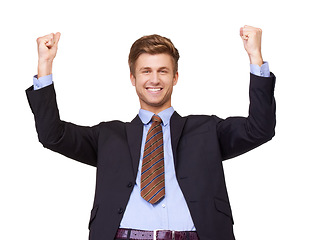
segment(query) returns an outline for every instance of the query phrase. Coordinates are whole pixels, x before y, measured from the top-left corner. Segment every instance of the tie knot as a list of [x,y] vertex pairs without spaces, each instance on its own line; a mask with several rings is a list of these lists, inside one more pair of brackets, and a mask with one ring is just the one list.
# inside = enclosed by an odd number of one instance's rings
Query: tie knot
[[154,122],[162,123],[160,122],[162,122],[161,118],[157,115],[153,115],[152,120]]

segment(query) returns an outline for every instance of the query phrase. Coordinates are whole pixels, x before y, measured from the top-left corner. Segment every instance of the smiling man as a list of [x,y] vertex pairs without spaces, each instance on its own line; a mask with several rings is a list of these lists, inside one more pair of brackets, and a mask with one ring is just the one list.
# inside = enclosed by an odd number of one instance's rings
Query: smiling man
[[103,122],[93,127],[82,127],[60,120],[52,77],[52,66],[57,50],[60,33],[47,35],[37,39],[39,56],[38,75],[34,77],[34,85],[26,90],[29,103],[35,118],[39,140],[45,147],[81,162],[97,167],[96,193],[89,223],[89,240],[142,239],[235,240],[233,232],[233,218],[225,183],[222,161],[242,154],[268,141],[274,136],[275,122],[275,105],[274,94],[275,76],[269,72],[268,62],[263,62],[261,51],[261,29],[245,26],[240,29],[240,34],[251,64],[249,117],[233,117],[222,119],[216,116],[196,115],[182,117],[171,107],[171,98],[173,87],[178,83],[178,51],[169,39],[158,35],[151,35],[140,38],[132,45],[129,56],[130,78],[139,98],[141,108],[137,116],[130,122],[126,123],[118,121]]
[[131,81],[133,86],[135,86],[137,94],[140,100],[140,104],[142,109],[150,111],[156,114],[170,107],[171,107],[171,97],[173,86],[177,84],[178,78],[178,73],[175,73],[173,62],[173,58],[168,54],[165,53],[152,55],[147,53],[142,53],[139,57],[136,62],[136,68],[135,72],[130,74]]
[[156,35],[142,37],[133,44],[129,56],[130,77],[132,85],[136,87],[136,91],[140,101],[141,108],[152,112],[156,114],[170,107],[171,107],[171,97],[173,86],[177,84],[178,78],[178,64],[179,54],[177,50],[169,39]]

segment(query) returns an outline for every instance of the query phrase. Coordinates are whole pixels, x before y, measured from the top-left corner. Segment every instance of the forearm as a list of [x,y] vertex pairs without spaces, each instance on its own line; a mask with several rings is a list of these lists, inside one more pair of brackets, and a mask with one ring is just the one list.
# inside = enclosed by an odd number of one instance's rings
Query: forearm
[[266,141],[273,137],[274,134],[276,118],[275,113],[276,108],[275,103],[274,93],[275,83],[276,77],[272,74],[270,74],[270,77],[263,77],[251,76],[250,88],[249,90],[250,100],[249,111],[249,115],[247,119],[247,128],[248,134],[253,136],[254,138],[266,140]]
[[53,86],[50,86],[37,91],[34,91],[30,88],[26,90],[27,98],[31,109],[35,119],[36,127],[38,133],[39,141],[44,145],[56,143],[62,136],[63,130],[62,124],[61,122],[57,105],[55,92]]

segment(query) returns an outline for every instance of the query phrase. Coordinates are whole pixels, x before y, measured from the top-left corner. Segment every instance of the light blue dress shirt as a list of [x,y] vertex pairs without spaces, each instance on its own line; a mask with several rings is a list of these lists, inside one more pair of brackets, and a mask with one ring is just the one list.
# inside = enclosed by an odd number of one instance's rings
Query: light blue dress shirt
[[[132,228],[146,230],[163,229],[181,231],[194,231],[195,229],[187,204],[177,181],[175,171],[172,149],[170,131],[170,119],[174,111],[175,110],[171,107],[159,113],[158,115],[162,120],[163,139],[164,147],[165,180],[165,197],[158,203],[153,205],[142,198],[140,194],[141,171],[141,167],[144,149],[144,144],[141,145],[140,161],[136,181],[120,226],[122,228]],[[141,109],[139,110],[139,116],[144,125],[143,132],[142,143],[145,143],[147,133],[151,125],[151,119],[154,113]]]
[[[151,125],[151,119],[154,113],[141,109],[139,112],[139,116],[144,125],[139,166],[135,184],[121,222],[120,227],[123,228],[132,228],[144,230],[151,230],[160,229],[180,231],[194,231],[195,227],[193,222],[187,205],[185,199],[179,186],[176,177],[172,149],[170,131],[170,119],[174,111],[175,110],[171,107],[158,114],[162,120],[165,167],[165,197],[158,204],[153,205],[144,200],[140,195],[140,189],[141,169],[142,159],[144,148],[144,144],[148,130]],[[251,64],[250,69],[251,73],[263,77],[269,77],[270,75],[268,61],[261,66]],[[34,91],[52,84],[52,74],[37,79],[35,75],[33,79],[34,85]]]

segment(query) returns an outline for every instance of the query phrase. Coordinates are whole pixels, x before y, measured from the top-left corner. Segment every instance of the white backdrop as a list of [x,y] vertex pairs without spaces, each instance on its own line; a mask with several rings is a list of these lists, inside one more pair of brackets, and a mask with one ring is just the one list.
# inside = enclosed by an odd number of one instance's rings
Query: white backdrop
[[180,78],[173,95],[173,106],[181,115],[196,114],[215,114],[223,118],[230,116],[247,116],[248,105],[249,61],[239,36],[239,28],[245,24],[263,28],[263,56],[276,76],[277,122],[276,135],[272,141],[242,156],[224,163],[227,184],[235,222],[235,235],[238,240],[285,239],[310,240],[309,225],[310,208],[309,185],[310,180],[309,171],[309,90],[309,22],[307,1],[274,1],[270,0],[252,1],[247,0],[197,1],[163,0],[151,1],[126,0],[110,1],[59,1],[12,0],[0,2],[0,75],[2,90],[0,96],[1,112],[0,191],[0,239],[12,240],[21,239],[43,240],[66,239],[85,240],[88,236],[87,226],[95,189],[95,168],[75,162],[43,148],[37,139],[33,117],[27,102],[24,90],[30,86],[37,66],[36,37],[58,31],[62,33],[53,72],[61,118],[82,125],[93,125],[103,121],[118,119],[129,122],[137,113],[139,108],[138,99],[129,79],[127,60],[130,46],[138,38],[144,35],[156,33],[171,38],[180,53],[179,70]]

